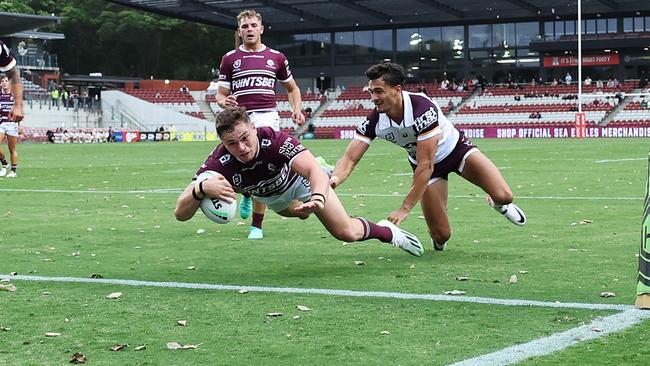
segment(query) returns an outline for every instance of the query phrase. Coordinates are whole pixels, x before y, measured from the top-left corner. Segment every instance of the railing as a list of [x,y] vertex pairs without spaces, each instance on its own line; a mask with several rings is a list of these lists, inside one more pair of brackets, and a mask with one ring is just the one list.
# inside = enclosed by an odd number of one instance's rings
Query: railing
[[57,55],[43,54],[39,56],[33,55],[23,55],[25,56],[17,55],[16,57],[19,67],[26,68],[51,69],[58,69],[58,59]]

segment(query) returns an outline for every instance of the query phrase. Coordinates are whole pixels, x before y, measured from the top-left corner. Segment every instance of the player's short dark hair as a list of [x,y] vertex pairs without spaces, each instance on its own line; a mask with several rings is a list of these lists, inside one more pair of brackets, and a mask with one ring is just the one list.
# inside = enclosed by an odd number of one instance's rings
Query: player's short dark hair
[[369,80],[383,79],[385,83],[391,86],[404,85],[406,77],[404,69],[401,65],[393,63],[387,62],[374,65],[367,69],[366,74]]
[[217,135],[221,137],[223,133],[232,132],[237,124],[242,123],[252,123],[245,108],[243,107],[237,107],[233,108],[228,108],[221,112],[217,115],[215,123]]

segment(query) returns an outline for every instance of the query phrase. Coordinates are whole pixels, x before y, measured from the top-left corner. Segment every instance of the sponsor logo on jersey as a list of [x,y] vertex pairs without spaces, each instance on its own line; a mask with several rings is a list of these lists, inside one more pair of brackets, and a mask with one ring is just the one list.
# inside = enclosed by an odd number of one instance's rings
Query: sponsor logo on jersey
[[219,158],[219,162],[223,165],[224,165],[230,161],[231,159],[231,155],[229,154],[225,154],[227,155],[224,155]]
[[284,141],[278,152],[289,159],[293,157],[297,154],[297,153],[303,150],[304,150],[304,148],[302,144],[294,145],[289,137]]
[[270,139],[262,139],[261,144],[262,147],[267,147],[271,146],[271,142],[272,143]]
[[239,68],[241,65],[241,59],[238,59],[233,62],[233,67],[235,68]]
[[277,169],[275,165],[271,163],[269,163],[267,167],[269,171],[275,171]]
[[434,124],[438,122],[438,113],[437,109],[432,105],[427,111],[415,119],[414,123],[416,131],[421,131]]
[[250,86],[257,87],[262,87],[275,88],[275,78],[256,76],[250,76],[252,77],[247,77],[235,80],[231,84],[233,88],[238,88],[252,87]]
[[232,176],[232,180],[235,185],[238,186],[242,183],[242,178],[241,174],[237,173]]
[[275,62],[271,59],[268,59],[266,62],[267,67],[272,68],[276,67],[275,66]]
[[385,139],[389,141],[394,141],[395,139],[395,137],[393,133],[391,132],[386,135]]

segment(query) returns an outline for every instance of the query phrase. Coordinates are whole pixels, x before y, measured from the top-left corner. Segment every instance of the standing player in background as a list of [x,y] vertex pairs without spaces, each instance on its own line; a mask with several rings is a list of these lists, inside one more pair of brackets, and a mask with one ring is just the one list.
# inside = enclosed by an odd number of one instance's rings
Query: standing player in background
[[[16,150],[17,138],[19,130],[23,129],[19,125],[24,116],[23,107],[23,89],[16,61],[12,56],[7,46],[0,41],[0,72],[6,73],[0,78],[0,162],[2,165],[0,168],[0,176],[17,177],[16,172],[18,160],[18,155]],[[7,174],[9,166],[1,147],[6,135],[11,157],[11,171]]]
[[[275,93],[276,80],[287,90],[289,101],[292,107],[292,120],[299,125],[304,124],[305,118],[301,111],[301,93],[291,74],[288,61],[282,53],[270,48],[263,44],[261,39],[264,29],[261,15],[254,10],[244,10],[237,15],[238,27],[238,34],[243,43],[222,57],[216,99],[218,104],[224,109],[239,106],[245,107],[256,127],[269,126],[276,131],[280,131],[280,118],[277,108]],[[243,219],[249,218],[252,205],[253,217],[248,239],[263,239],[262,222],[266,208],[264,204],[257,202],[251,203],[251,197],[245,194],[240,203],[240,214]]]
[[412,185],[401,206],[387,217],[390,222],[399,225],[406,219],[419,200],[435,250],[443,250],[452,233],[447,214],[448,176],[452,171],[487,192],[488,204],[514,224],[520,226],[526,224],[526,218],[522,210],[513,203],[513,194],[497,167],[466,138],[463,133],[458,131],[442,113],[437,103],[422,93],[404,92],[405,74],[402,66],[392,63],[382,63],[370,67],[366,72],[369,82],[368,86],[371,98],[376,107],[357,128],[356,134],[342,157],[338,161],[330,179],[330,185],[334,188],[343,183],[367,150],[371,141],[377,137],[383,138],[404,148],[408,153],[408,159],[414,172]]
[[[228,108],[216,117],[216,131],[222,142],[216,147],[197,171],[192,181],[178,198],[175,213],[176,220],[185,221],[193,217],[204,197],[217,198],[232,202],[236,192],[247,192],[282,216],[307,219],[312,212],[335,238],[348,242],[376,239],[402,249],[415,256],[421,256],[424,251],[420,242],[413,234],[399,228],[385,219],[375,224],[362,217],[350,218],[334,191],[328,187],[328,177],[312,154],[298,140],[286,133],[267,127],[256,128],[244,107]],[[218,175],[196,184],[197,176],[207,170],[216,171]]]

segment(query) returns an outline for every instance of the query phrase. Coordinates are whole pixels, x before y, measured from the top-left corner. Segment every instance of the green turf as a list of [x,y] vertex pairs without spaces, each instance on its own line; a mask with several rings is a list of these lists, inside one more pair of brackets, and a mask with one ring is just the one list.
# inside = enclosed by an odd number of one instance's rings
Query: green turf
[[[0,273],[85,277],[95,272],[106,278],[261,286],[300,287],[435,294],[454,289],[466,291],[468,296],[549,301],[622,304],[634,303],[640,222],[646,176],[647,139],[593,140],[476,140],[479,146],[502,170],[530,221],[524,228],[514,227],[486,205],[483,192],[454,175],[450,179],[449,213],[453,229],[452,239],[443,253],[431,251],[424,222],[417,207],[402,226],[420,236],[428,250],[422,258],[412,257],[393,247],[373,241],[345,245],[328,234],[313,217],[305,222],[267,214],[264,241],[246,241],[247,225],[215,225],[199,214],[187,223],[175,222],[173,214],[176,198],[213,146],[208,143],[115,144],[93,145],[20,145],[21,161],[18,180],[0,179]],[[269,294],[76,284],[15,281],[18,292],[0,292],[1,325],[12,329],[0,332],[0,364],[63,364],[77,351],[88,355],[90,364],[444,364],[470,358],[574,327],[611,312],[402,300],[333,297],[321,295]],[[349,213],[377,221],[399,206],[410,184],[409,167],[401,150],[380,140],[373,145],[348,181],[337,190]],[[640,364],[647,354],[641,351],[648,322],[624,332],[578,346],[528,363],[580,365],[585,353],[596,355],[589,364],[598,364],[598,355],[618,360],[617,364]],[[311,150],[333,162],[345,150],[345,141],[308,141]],[[168,351],[165,342],[204,343],[196,350]],[[110,352],[111,344],[130,343],[127,351]],[[122,290],[123,299],[105,300],[106,294]],[[314,311],[300,314],[296,304],[307,304]],[[282,318],[266,319],[267,312],[285,312]],[[61,338],[43,338],[47,331],[61,332]],[[188,319],[188,327],[174,326],[177,319]],[[604,290],[616,293],[614,298],[599,297]],[[518,284],[507,284],[512,274],[518,275]],[[138,344],[147,344],[145,351],[132,350]],[[456,281],[457,275],[470,277],[470,281]],[[354,266],[355,259],[365,261],[366,266]],[[28,190],[59,190],[63,192],[32,192]]]

